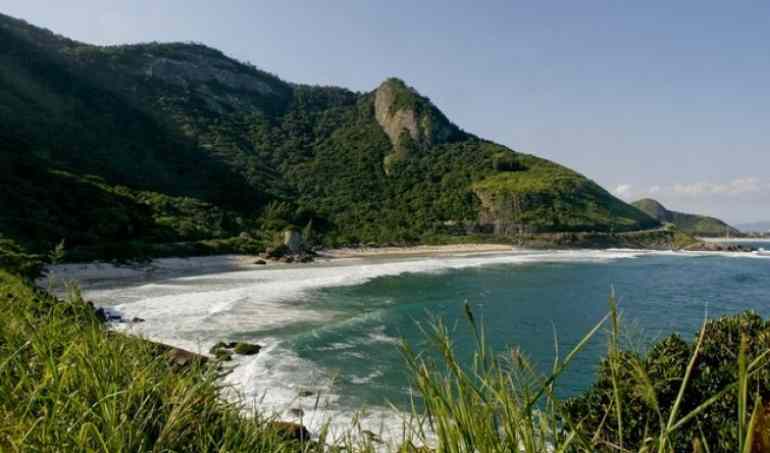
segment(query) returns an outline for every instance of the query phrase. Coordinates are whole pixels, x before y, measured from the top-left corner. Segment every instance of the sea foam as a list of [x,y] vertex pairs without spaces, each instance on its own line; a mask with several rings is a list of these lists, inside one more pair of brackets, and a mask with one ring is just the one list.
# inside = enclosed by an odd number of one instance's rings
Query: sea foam
[[[140,323],[115,326],[151,339],[205,354],[215,342],[225,339],[257,341],[266,347],[257,355],[249,357],[237,356],[232,373],[224,379],[230,390],[228,396],[288,419],[302,409],[302,422],[312,430],[330,422],[332,430],[341,433],[349,429],[353,408],[339,404],[340,395],[335,394],[334,375],[319,364],[299,356],[286,339],[292,331],[310,323],[317,329],[338,329],[346,323],[369,322],[378,316],[376,309],[352,318],[341,319],[333,307],[325,306],[323,302],[308,296],[311,292],[324,288],[359,285],[377,278],[412,273],[440,273],[455,269],[494,265],[557,262],[607,262],[653,254],[675,255],[681,252],[655,252],[640,250],[599,250],[545,251],[517,250],[507,253],[451,255],[442,257],[354,259],[319,264],[261,268],[236,272],[211,272],[206,274],[162,279],[107,289],[85,287],[85,296],[98,304],[110,306],[126,318],[140,317],[145,321]],[[398,413],[384,407],[375,407],[358,416],[361,428],[377,433],[385,439],[398,437],[402,431],[402,420]],[[382,325],[363,337],[329,344],[327,348],[344,353],[360,342],[397,343],[397,339],[388,337]],[[364,376],[349,376],[351,383],[366,383],[377,378],[379,372],[375,370]],[[687,252],[684,256],[717,254],[730,257],[738,255],[721,252]],[[92,280],[98,280],[98,269],[80,269]],[[130,269],[117,275],[136,279],[138,270]],[[313,397],[301,397],[304,391],[313,391]],[[190,269],[207,267],[187,265]],[[78,269],[67,269],[71,275]],[[741,253],[740,257],[756,257]]]

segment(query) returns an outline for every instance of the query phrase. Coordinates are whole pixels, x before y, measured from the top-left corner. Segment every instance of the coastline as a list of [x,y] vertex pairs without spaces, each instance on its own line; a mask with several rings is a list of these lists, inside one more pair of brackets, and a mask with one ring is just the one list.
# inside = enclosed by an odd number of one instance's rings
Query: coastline
[[46,289],[47,285],[52,279],[61,283],[75,281],[85,284],[115,280],[138,282],[189,274],[203,274],[247,270],[281,268],[294,268],[302,266],[312,266],[344,259],[390,257],[425,257],[480,253],[506,252],[513,250],[510,244],[480,244],[425,245],[396,247],[373,247],[322,249],[318,253],[315,261],[310,263],[283,263],[276,260],[265,260],[265,264],[254,264],[262,258],[256,255],[237,254],[158,258],[146,262],[121,264],[97,261],[93,262],[61,264],[47,267],[47,275],[37,280],[37,286]]
[[[652,251],[669,251],[669,247],[644,246],[644,244],[630,243],[622,246],[609,244],[561,244],[551,241],[549,246],[530,241],[519,246],[503,243],[462,243],[458,244],[364,247],[344,247],[317,250],[314,261],[303,263],[288,263],[258,255],[242,254],[230,254],[156,258],[146,262],[119,263],[99,261],[60,264],[46,267],[47,275],[35,281],[40,288],[49,289],[52,281],[61,285],[66,282],[76,281],[83,284],[121,282],[144,282],[173,277],[266,269],[288,269],[360,259],[387,259],[433,257],[450,257],[458,255],[492,254],[525,250],[549,250],[553,251],[576,250],[607,250],[622,249]],[[749,250],[738,250],[715,248],[722,244],[740,244],[744,242],[764,242],[740,238],[728,241],[716,238],[698,238],[699,242],[688,247],[682,247],[681,251],[700,252],[734,252],[750,254]]]
[[[618,249],[610,250],[526,250],[498,244],[464,244],[462,245],[344,249],[324,250],[314,263],[285,263],[272,261],[267,264],[255,264],[257,256],[237,255],[158,259],[149,263],[117,266],[107,263],[65,265],[71,278],[80,273],[92,279],[84,282],[83,295],[98,307],[109,309],[123,320],[111,324],[112,330],[170,347],[170,358],[176,361],[210,357],[211,347],[219,341],[240,341],[253,342],[263,347],[259,354],[252,356],[235,356],[228,366],[234,367],[224,382],[235,392],[223,395],[225,400],[240,401],[292,423],[300,423],[315,433],[328,421],[334,433],[342,433],[356,412],[348,402],[351,394],[335,388],[334,371],[317,356],[309,358],[299,353],[280,331],[306,332],[315,329],[322,333],[329,326],[341,322],[339,307],[318,303],[311,305],[298,303],[307,291],[337,286],[355,286],[379,277],[448,269],[459,269],[494,263],[599,262],[625,259],[648,254],[671,254],[667,251]],[[362,360],[361,349],[388,348],[398,339],[377,328],[377,317],[350,311],[350,319],[373,325],[351,341],[331,339],[315,352],[321,354],[347,356],[351,361]],[[362,424],[386,442],[397,437],[399,415],[374,404]],[[347,374],[348,385],[365,385],[381,376],[375,365],[365,373]],[[100,281],[97,272],[111,276]],[[55,281],[63,276],[54,269]],[[384,308],[372,306],[376,313]],[[316,396],[301,396],[310,391]],[[313,404],[319,397],[322,404]],[[161,281],[183,277],[171,282]]]
[[333,259],[346,258],[375,257],[422,256],[436,256],[467,253],[477,253],[500,252],[511,251],[513,247],[509,244],[468,243],[468,244],[431,245],[377,247],[345,248],[325,249],[318,252],[320,257]]
[[770,243],[770,238],[752,238],[750,237],[746,238],[738,237],[734,238],[712,237],[698,237],[697,239],[700,241],[710,243]]

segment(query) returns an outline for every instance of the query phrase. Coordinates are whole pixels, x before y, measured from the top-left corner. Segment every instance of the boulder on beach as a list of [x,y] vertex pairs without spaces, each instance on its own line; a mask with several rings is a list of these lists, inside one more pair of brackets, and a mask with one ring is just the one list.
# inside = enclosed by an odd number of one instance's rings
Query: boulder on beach
[[223,349],[227,349],[228,347],[225,343],[220,341],[210,348],[209,353],[212,354],[216,354],[216,352]]
[[232,360],[232,352],[226,349],[222,348],[215,350],[213,353],[216,359],[222,361],[228,361]]
[[261,345],[242,342],[238,342],[234,347],[234,352],[241,355],[254,355],[260,352],[262,348]]
[[100,307],[95,310],[95,314],[98,320],[102,322],[106,322],[108,320],[107,315],[104,309]]
[[293,229],[289,229],[284,231],[284,238],[283,242],[286,247],[288,247],[289,251],[294,254],[298,254],[302,252],[305,246],[304,241],[302,234],[298,231]]
[[284,244],[280,245],[275,247],[271,247],[267,248],[262,256],[267,259],[278,259],[291,253],[289,247]]

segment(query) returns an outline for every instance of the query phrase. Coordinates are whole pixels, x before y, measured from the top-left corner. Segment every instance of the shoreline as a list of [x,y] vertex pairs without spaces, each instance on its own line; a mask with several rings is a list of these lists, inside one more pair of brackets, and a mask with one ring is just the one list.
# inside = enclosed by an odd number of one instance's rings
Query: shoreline
[[318,252],[319,257],[332,259],[347,258],[376,257],[423,256],[438,256],[462,253],[483,253],[512,251],[514,247],[510,244],[467,243],[467,244],[429,245],[403,246],[371,247],[362,247],[358,248],[348,247],[329,249],[324,249]]
[[[176,277],[265,269],[290,269],[302,267],[312,267],[327,264],[342,263],[348,260],[369,259],[384,259],[445,257],[502,253],[526,250],[554,251],[577,250],[610,250],[623,249],[645,251],[663,251],[655,248],[621,247],[584,248],[561,247],[537,248],[500,243],[466,243],[462,244],[367,247],[344,247],[318,250],[314,261],[305,263],[287,263],[274,259],[265,259],[259,255],[233,254],[156,258],[146,262],[118,263],[99,261],[60,264],[46,267],[46,274],[36,280],[37,286],[43,289],[53,289],[48,285],[53,281],[60,285],[66,282],[76,281],[86,286],[94,284],[109,284],[118,281],[125,283],[139,283]],[[751,255],[750,251],[717,250],[707,246],[723,241],[701,241],[701,246],[696,248],[685,248],[680,251],[697,252],[733,252]]]
[[700,241],[710,243],[770,243],[770,238],[744,238],[740,237],[732,238],[710,237],[698,237],[697,239]]
[[114,263],[99,261],[76,263],[66,263],[46,267],[47,274],[36,281],[37,285],[45,290],[50,279],[62,282],[76,281],[85,284],[115,280],[141,282],[156,279],[193,274],[197,275],[204,274],[261,269],[294,268],[305,266],[315,266],[349,259],[386,257],[390,258],[409,257],[426,257],[449,256],[456,254],[464,254],[506,252],[512,251],[513,247],[508,244],[455,244],[430,246],[425,245],[396,247],[373,247],[322,249],[317,254],[315,261],[308,263],[285,263],[275,260],[265,260],[266,264],[255,264],[256,261],[264,259],[257,255],[234,254],[155,258],[148,262],[132,263]]
[[[273,261],[265,265],[254,264],[256,256],[236,255],[157,259],[148,264],[117,267],[107,263],[63,265],[90,272],[83,296],[91,299],[97,307],[106,308],[126,304],[115,311],[127,322],[117,322],[109,328],[126,335],[136,336],[168,348],[169,359],[182,363],[192,359],[211,357],[210,347],[220,341],[247,341],[262,345],[264,349],[254,356],[237,356],[228,364],[233,370],[225,382],[237,392],[223,395],[224,400],[236,399],[243,404],[253,405],[283,421],[300,424],[315,432],[328,422],[336,434],[356,413],[347,403],[337,403],[350,395],[335,387],[324,366],[302,356],[288,345],[284,336],[272,334],[254,335],[256,331],[287,328],[292,324],[301,325],[309,320],[320,322],[336,321],[318,308],[298,307],[283,300],[287,292],[295,295],[313,289],[351,283],[344,276],[358,284],[375,278],[409,272],[429,272],[437,268],[475,267],[478,263],[458,265],[457,261],[529,263],[528,256],[538,263],[549,260],[575,262],[599,259],[607,253],[618,259],[651,253],[671,253],[648,250],[561,250],[550,253],[539,250],[527,250],[499,244],[459,244],[461,245],[340,249],[325,250],[315,263],[290,264]],[[366,428],[387,442],[396,438],[399,415],[374,404],[369,416],[361,421]],[[204,277],[198,281],[251,279],[256,286],[248,291],[235,293],[226,285],[197,292],[179,289],[196,281],[194,274]],[[252,318],[256,324],[234,328],[232,324],[247,318],[227,314],[244,297],[252,297],[251,304],[258,309],[242,313],[259,313]],[[145,291],[144,299],[155,299],[152,304],[132,305],[141,299],[122,300],[107,304],[103,302],[125,291]],[[172,295],[152,287],[159,280],[178,278],[183,277],[172,285],[178,293]],[[384,332],[364,338],[376,348],[392,341]],[[314,405],[301,394],[309,391],[323,396],[323,405]],[[220,316],[228,330],[214,332],[217,324],[207,324],[212,316]],[[377,374],[345,374],[353,378],[370,379]],[[304,280],[297,283],[281,277],[285,272]],[[243,275],[215,275],[229,271],[250,271]],[[98,272],[105,272],[111,276],[99,282]],[[196,325],[193,335],[189,325]],[[146,289],[129,288],[146,285]],[[296,416],[294,409],[305,415]]]

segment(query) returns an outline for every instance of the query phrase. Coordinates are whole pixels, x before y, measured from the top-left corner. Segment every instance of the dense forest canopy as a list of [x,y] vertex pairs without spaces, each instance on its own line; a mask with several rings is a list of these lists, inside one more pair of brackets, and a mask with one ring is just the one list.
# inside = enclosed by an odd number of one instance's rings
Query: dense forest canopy
[[513,230],[500,225],[526,226],[528,231],[632,231],[658,226],[654,219],[620,201],[583,176],[549,161],[518,153],[460,130],[431,102],[399,79],[389,78],[373,92],[358,93],[342,88],[291,84],[253,66],[233,60],[216,50],[197,43],[146,44],[100,47],[76,42],[6,16],[0,16],[0,222],[0,233],[39,252],[64,239],[73,248],[122,241],[163,243],[247,236],[260,239],[288,226],[302,228],[311,222],[323,244],[420,242],[427,236]]

